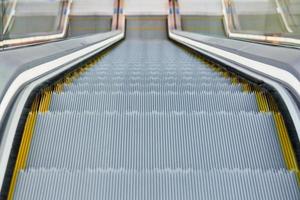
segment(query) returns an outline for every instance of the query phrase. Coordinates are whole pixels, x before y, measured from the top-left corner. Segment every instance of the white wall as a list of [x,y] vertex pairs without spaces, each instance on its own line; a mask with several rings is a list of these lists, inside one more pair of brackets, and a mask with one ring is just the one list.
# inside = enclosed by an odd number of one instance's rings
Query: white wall
[[114,4],[115,0],[73,0],[72,8],[71,11],[71,15],[113,15]]
[[222,15],[222,5],[221,0],[178,0],[179,4],[180,12],[182,15]]
[[167,15],[169,6],[168,4],[168,0],[124,0],[124,13],[127,15],[150,15],[148,14],[155,15]]

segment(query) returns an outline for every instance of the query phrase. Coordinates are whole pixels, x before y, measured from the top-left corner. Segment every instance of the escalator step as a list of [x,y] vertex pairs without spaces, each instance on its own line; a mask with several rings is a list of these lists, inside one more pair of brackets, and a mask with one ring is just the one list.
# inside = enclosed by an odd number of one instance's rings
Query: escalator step
[[229,92],[221,92],[183,93],[166,93],[162,94],[153,92],[153,93],[138,92],[130,93],[107,93],[103,92],[99,93],[65,92],[63,93],[53,93],[50,106],[50,111],[113,111],[123,112],[134,111],[146,112],[155,111],[179,111],[177,112],[186,111],[190,112],[201,111],[234,111],[238,112],[243,111],[249,111],[258,112],[259,110],[257,104],[255,93]]
[[145,114],[131,113],[124,114],[110,113],[78,113],[74,112],[54,113],[39,113],[27,163],[27,168],[60,168],[75,169],[98,168],[153,169],[171,168],[196,169],[219,169],[223,168],[234,169],[280,169],[285,168],[272,114],[268,113],[184,113],[157,113],[153,112]]
[[167,81],[172,80],[176,81],[185,80],[198,80],[202,81],[204,79],[214,79],[219,80],[216,78],[220,78],[220,77],[215,75],[215,73],[212,77],[211,75],[207,76],[185,76],[181,75],[175,76],[159,76],[147,74],[148,75],[140,76],[142,75],[132,76],[108,76],[82,76],[77,79],[80,80],[87,80],[85,79],[94,80],[100,80],[98,81],[107,80],[117,81],[120,80],[135,80],[139,81],[143,80],[147,81],[151,80],[158,81]]
[[175,79],[179,79],[177,80],[186,79],[203,79],[203,77],[208,78],[221,78],[221,75],[216,73],[200,73],[188,74],[180,73],[173,75],[175,74],[165,74],[167,73],[161,74],[151,73],[147,73],[141,74],[143,73],[127,74],[105,74],[97,72],[93,72],[91,73],[86,73],[80,76],[80,78],[87,78],[94,79],[92,78],[99,79],[126,79],[134,79],[132,80],[139,79],[155,79],[153,80],[160,79],[164,80]]
[[161,84],[163,85],[157,84],[146,85],[134,84],[127,85],[119,84],[115,84],[78,84],[68,85],[64,86],[64,92],[122,92],[126,93],[139,92],[157,92],[162,93],[171,92],[175,92],[179,93],[188,92],[200,93],[205,92],[221,92],[219,91],[237,92],[242,91],[242,86],[240,85],[217,84],[211,85],[213,84],[202,84],[198,85],[194,84],[187,84],[183,85],[173,84]]
[[220,73],[215,72],[194,70],[192,71],[187,71],[183,70],[179,71],[170,71],[165,70],[165,71],[160,70],[154,71],[156,70],[150,70],[146,71],[140,70],[130,70],[126,71],[122,70],[118,71],[111,70],[111,71],[106,70],[102,71],[100,69],[96,71],[88,71],[81,75],[81,76],[85,76],[89,77],[94,76],[110,76],[108,77],[115,76],[136,76],[138,75],[143,76],[147,75],[152,76],[162,77],[167,76],[175,76],[179,78],[181,77],[179,76],[196,76],[194,77],[203,76],[210,76],[221,77]]
[[182,63],[179,67],[177,63],[166,63],[164,67],[162,67],[162,64],[158,62],[156,63],[151,64],[147,64],[135,62],[134,64],[112,64],[114,63],[108,64],[103,64],[100,66],[95,65],[94,67],[88,70],[88,72],[98,72],[109,73],[113,72],[118,73],[126,73],[124,72],[131,73],[137,72],[142,73],[148,72],[163,73],[190,73],[194,72],[201,73],[209,73],[214,72],[209,68],[206,66],[207,67],[203,67],[195,66],[195,64],[189,65],[191,64],[182,65]]
[[285,171],[261,171],[221,170],[201,171],[165,170],[143,171],[107,170],[91,170],[77,171],[57,170],[54,169],[50,170],[33,170],[21,171],[15,193],[15,199],[45,199],[65,199],[81,199],[140,200],[154,199],[159,200],[180,200],[184,199],[195,200],[203,199],[208,200],[231,200],[236,199],[251,200],[255,199],[272,200],[296,200],[300,199],[300,194],[295,175],[294,173]]
[[148,78],[142,79],[144,78],[126,79],[127,78],[121,79],[117,79],[105,78],[107,79],[101,78],[95,78],[91,79],[86,77],[84,78],[79,78],[75,80],[74,81],[75,84],[81,83],[96,84],[94,83],[100,84],[104,83],[111,84],[109,83],[126,84],[143,84],[145,85],[157,83],[155,84],[201,84],[205,83],[216,84],[227,84],[231,85],[231,80],[229,79],[216,79],[207,77],[204,77],[196,79],[179,79],[175,78],[167,79],[152,79]]

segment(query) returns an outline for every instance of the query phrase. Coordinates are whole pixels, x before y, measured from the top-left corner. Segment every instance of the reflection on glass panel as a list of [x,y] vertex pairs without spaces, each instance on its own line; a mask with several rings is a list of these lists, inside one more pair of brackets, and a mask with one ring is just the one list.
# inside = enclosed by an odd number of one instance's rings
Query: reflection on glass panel
[[111,31],[112,27],[112,19],[114,7],[114,0],[97,0],[99,1],[91,0],[73,0],[73,3],[71,11],[69,27],[68,28],[68,36],[73,37],[98,33]]
[[282,19],[279,13],[278,13],[276,4],[275,0],[234,0],[234,6],[233,8],[235,12],[237,22],[234,24],[238,24],[236,31],[243,31],[249,33],[251,32],[259,34],[276,34],[281,33],[288,32]]
[[182,29],[186,31],[199,33],[207,35],[216,36],[224,36],[224,30],[222,21],[223,17],[221,16],[206,16],[200,15],[196,16],[190,15],[184,15],[186,16],[182,16],[181,21],[182,25]]
[[68,37],[73,37],[98,33],[111,31],[112,17],[110,16],[90,16],[86,15],[84,16],[70,16],[70,21],[69,26]]
[[7,31],[8,30],[13,19],[13,17],[15,13],[15,9],[17,0],[2,0],[2,5],[3,5],[2,9],[3,14],[2,23],[2,35],[4,35]]
[[220,37],[225,37],[223,21],[222,4],[221,0],[179,0],[179,5],[181,17],[181,26],[184,31],[194,32],[202,34]]
[[181,26],[184,31],[194,32],[216,37],[228,37],[236,39],[242,39],[259,41],[264,42],[268,42],[275,44],[300,45],[300,0],[178,0],[181,19]]
[[1,36],[4,40],[0,42],[0,47],[4,47],[33,44],[31,43],[47,42],[59,39],[94,34],[104,32],[112,31],[112,19],[114,15],[114,8],[116,0],[0,0],[3,9],[1,9]]
[[230,15],[231,25],[232,23],[231,32],[242,33],[280,37],[291,38],[299,38],[300,28],[300,0],[223,0],[226,1],[228,6],[227,10]]
[[47,35],[51,34],[55,34],[61,32],[62,23],[62,19],[64,14],[64,6],[66,2],[65,0],[10,0],[5,3],[6,10],[10,10],[7,12],[5,12],[6,24],[4,31],[4,35],[5,39],[27,38],[28,37]]
[[294,35],[299,37],[300,29],[300,0],[278,0],[276,1],[279,8],[279,12],[280,12],[282,17],[284,21],[289,27],[289,32],[291,33],[295,33]]
[[226,0],[222,0],[226,9],[225,22],[226,20],[226,29],[231,37],[243,39],[257,40],[278,45],[300,45],[299,26],[300,0]]
[[3,4],[3,0],[0,0],[0,42],[2,39],[3,25],[3,13],[4,9]]

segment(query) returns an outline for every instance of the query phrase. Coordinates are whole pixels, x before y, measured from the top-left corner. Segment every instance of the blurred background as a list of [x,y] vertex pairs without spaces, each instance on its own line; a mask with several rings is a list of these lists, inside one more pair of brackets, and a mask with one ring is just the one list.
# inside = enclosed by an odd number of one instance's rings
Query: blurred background
[[229,18],[229,23],[232,32],[268,35],[275,35],[279,36],[282,35],[292,37],[299,37],[300,13],[300,0],[179,0],[179,5],[181,13],[183,30],[222,37],[226,36],[224,28],[224,14]]
[[[300,0],[177,0],[181,17],[181,24],[182,30],[216,37],[228,37],[228,33],[234,33],[282,37],[293,38],[298,39],[300,34]],[[0,24],[0,28],[1,32],[0,41],[54,35],[63,39],[68,38],[110,31],[114,12],[114,0],[0,0],[0,15],[1,19]],[[127,15],[168,15],[168,0],[124,0],[124,13]]]

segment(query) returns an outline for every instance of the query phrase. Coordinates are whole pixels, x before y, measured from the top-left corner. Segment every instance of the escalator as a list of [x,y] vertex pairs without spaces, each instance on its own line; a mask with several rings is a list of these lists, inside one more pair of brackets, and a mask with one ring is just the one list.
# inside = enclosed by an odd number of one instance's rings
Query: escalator
[[297,163],[284,121],[271,95],[263,89],[222,69],[217,65],[167,40],[166,17],[133,16],[127,18],[127,26],[126,39],[104,55],[98,55],[79,68],[53,84],[45,87],[35,98],[24,128],[22,139],[7,199],[178,199],[204,199],[208,200],[231,199],[284,199],[295,200],[300,198],[298,171]]

